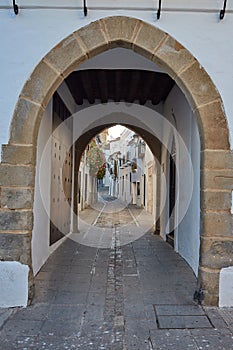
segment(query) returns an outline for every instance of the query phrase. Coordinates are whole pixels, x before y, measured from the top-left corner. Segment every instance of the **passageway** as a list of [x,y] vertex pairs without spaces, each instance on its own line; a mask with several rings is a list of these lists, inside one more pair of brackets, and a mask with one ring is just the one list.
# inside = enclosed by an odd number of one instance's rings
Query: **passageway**
[[[136,240],[132,239],[130,243],[121,246],[120,237],[126,226],[130,224],[130,229],[135,229],[138,215],[143,216],[143,210],[135,205],[126,207],[116,199],[102,194],[99,210],[90,208],[82,212],[82,218],[90,228],[89,234],[109,229],[108,234],[111,233],[111,248],[93,247],[80,244],[73,239],[68,238],[49,258],[35,279],[36,293],[31,306],[16,312],[5,324],[1,333],[1,343],[4,349],[62,349],[129,349],[202,349],[208,340],[207,336],[218,332],[212,327],[220,327],[219,332],[226,331],[226,322],[211,309],[205,309],[195,304],[192,298],[196,285],[196,279],[191,269],[183,259],[173,250],[171,246],[150,230]],[[232,350],[231,337],[227,332],[224,339]],[[142,223],[149,220],[148,212],[147,217]]]

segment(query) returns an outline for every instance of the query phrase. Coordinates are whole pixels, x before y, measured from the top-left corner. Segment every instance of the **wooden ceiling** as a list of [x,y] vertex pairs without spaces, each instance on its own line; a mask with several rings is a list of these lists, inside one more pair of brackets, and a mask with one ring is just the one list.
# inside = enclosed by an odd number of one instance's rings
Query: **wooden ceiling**
[[151,101],[155,106],[166,99],[174,84],[174,82],[168,75],[164,73],[141,70],[117,69],[118,70],[100,69],[93,69],[89,70],[85,70],[75,71],[66,78],[66,82],[77,104],[82,105],[85,99],[92,105],[96,100],[100,100],[102,104],[111,101],[119,102],[122,101],[130,103],[139,103],[143,106],[147,101]]

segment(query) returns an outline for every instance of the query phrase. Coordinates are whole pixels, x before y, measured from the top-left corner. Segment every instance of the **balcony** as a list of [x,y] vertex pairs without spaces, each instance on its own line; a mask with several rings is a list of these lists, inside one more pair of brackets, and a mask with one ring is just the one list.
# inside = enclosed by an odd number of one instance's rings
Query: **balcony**
[[145,141],[144,143],[143,141],[139,143],[138,146],[138,158],[143,158],[145,156],[146,146]]

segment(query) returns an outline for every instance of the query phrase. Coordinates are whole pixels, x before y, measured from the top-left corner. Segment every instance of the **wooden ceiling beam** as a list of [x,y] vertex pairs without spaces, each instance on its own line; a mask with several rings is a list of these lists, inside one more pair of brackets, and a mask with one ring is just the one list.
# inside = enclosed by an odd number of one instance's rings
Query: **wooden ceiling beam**
[[[143,80],[145,81],[145,85],[141,91],[140,94],[139,101],[141,105],[143,105],[145,104],[147,100],[149,100],[151,95],[153,95],[153,91],[151,94],[151,90],[153,87],[153,85],[155,77],[153,72],[148,73],[150,74],[144,74],[144,78]],[[155,93],[156,95],[156,92]]]
[[130,81],[128,82],[129,86],[129,90],[127,98],[126,97],[127,102],[131,103],[135,102],[133,101],[138,98],[138,89],[141,77],[141,72],[139,71],[133,71],[131,72]]
[[115,73],[115,102],[120,102],[121,98],[122,84],[121,86],[122,76],[122,72],[119,70],[118,69]]
[[107,103],[108,99],[108,81],[106,71],[102,70],[98,70],[97,74],[98,78],[99,85],[100,89],[100,95],[101,103]]
[[75,89],[76,91],[74,95],[73,96],[75,100],[78,105],[82,105],[83,103],[84,92],[83,87],[82,81],[80,75],[79,77],[76,81],[75,79]]
[[81,71],[81,78],[83,86],[86,96],[87,99],[90,104],[93,104],[95,101],[95,96],[92,83],[93,76],[93,72],[91,75],[87,70],[85,71]]

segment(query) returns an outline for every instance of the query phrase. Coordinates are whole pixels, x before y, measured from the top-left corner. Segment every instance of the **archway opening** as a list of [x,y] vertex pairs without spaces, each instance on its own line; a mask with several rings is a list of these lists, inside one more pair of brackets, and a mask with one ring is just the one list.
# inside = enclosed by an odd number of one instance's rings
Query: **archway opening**
[[[140,56],[123,49],[115,49],[110,52],[106,52],[84,64],[80,69],[70,74],[58,89],[48,107],[53,133],[49,135],[51,148],[47,147],[52,156],[50,165],[47,167],[48,156],[44,166],[38,154],[38,164],[42,164],[42,168],[51,169],[50,199],[47,197],[50,222],[50,246],[38,253],[37,240],[37,224],[35,219],[33,249],[34,269],[36,273],[52,251],[58,246],[63,233],[67,234],[78,231],[78,207],[84,199],[88,203],[87,185],[82,187],[83,194],[81,199],[80,188],[77,181],[88,184],[88,177],[81,179],[79,168],[82,153],[90,139],[105,128],[119,123],[129,128],[141,136],[148,143],[157,162],[157,169],[156,180],[152,180],[154,173],[154,159],[150,161],[147,173],[143,173],[142,181],[134,181],[134,185],[135,201],[153,214],[154,231],[160,234],[163,239],[172,243],[175,249],[189,264],[197,276],[198,272],[200,239],[200,187],[199,183],[200,175],[200,140],[197,125],[191,109],[184,96],[172,79],[159,68],[142,59],[141,69],[130,69],[123,66],[124,69],[106,69],[107,62],[111,62],[112,67],[118,62],[132,62],[136,65],[140,60]],[[148,192],[148,199],[141,195],[146,190],[146,186],[156,189]],[[174,172],[178,174],[172,185],[171,174],[172,163]],[[48,127],[43,116],[40,130]],[[60,223],[53,226],[54,216],[59,217]],[[35,204],[35,218],[40,211]],[[62,202],[67,199],[66,208],[64,210]],[[171,189],[173,185],[173,196],[171,204]],[[121,184],[121,190],[126,200],[126,196]],[[101,63],[103,67],[98,67],[98,59]],[[39,149],[45,149],[43,144]],[[144,66],[145,62],[150,66]],[[38,142],[40,144],[40,132]],[[126,173],[123,177],[125,182]],[[59,189],[60,183],[63,187]]]

